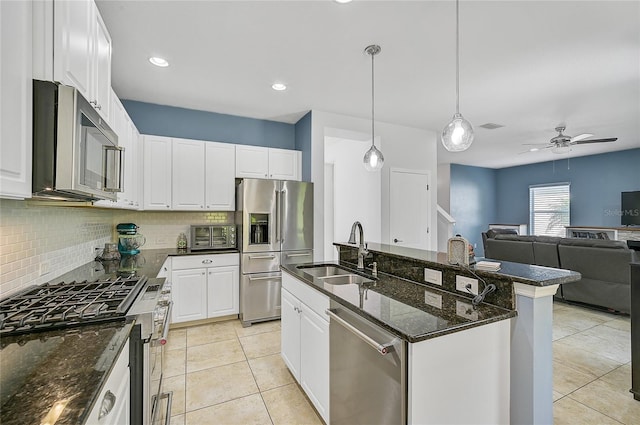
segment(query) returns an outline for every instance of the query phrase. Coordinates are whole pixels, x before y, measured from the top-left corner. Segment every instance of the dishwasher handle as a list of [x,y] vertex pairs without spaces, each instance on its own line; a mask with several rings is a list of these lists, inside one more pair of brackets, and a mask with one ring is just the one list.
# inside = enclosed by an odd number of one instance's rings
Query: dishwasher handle
[[394,351],[394,344],[395,340],[387,343],[380,343],[376,341],[352,325],[341,318],[336,314],[335,309],[326,309],[326,314],[330,316],[330,318],[340,324],[352,333],[357,336],[362,340],[375,349],[383,356],[393,351]]

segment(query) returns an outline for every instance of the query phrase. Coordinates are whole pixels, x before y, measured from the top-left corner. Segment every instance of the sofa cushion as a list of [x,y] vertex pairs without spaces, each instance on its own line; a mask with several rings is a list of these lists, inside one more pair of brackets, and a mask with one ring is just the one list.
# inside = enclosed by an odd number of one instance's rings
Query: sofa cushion
[[549,267],[560,268],[560,264],[558,251],[558,247],[557,243],[553,243],[536,241],[533,244],[534,258],[536,266],[537,265]]
[[499,234],[495,236],[496,241],[497,240],[522,241],[528,242],[532,242],[536,240],[536,236],[523,235],[511,234]]
[[487,238],[494,238],[496,235],[501,234],[517,234],[517,231],[512,229],[502,229],[496,228],[498,229],[490,229],[486,232]]
[[584,247],[588,247],[608,249],[619,249],[628,250],[626,243],[622,241],[606,240],[595,239],[573,238],[563,238],[559,240],[559,245],[569,246]]
[[[485,253],[485,257],[492,259],[508,261],[529,264],[534,264],[533,242],[513,240],[501,240],[497,238],[487,240],[487,248]],[[509,235],[501,235],[505,237]]]

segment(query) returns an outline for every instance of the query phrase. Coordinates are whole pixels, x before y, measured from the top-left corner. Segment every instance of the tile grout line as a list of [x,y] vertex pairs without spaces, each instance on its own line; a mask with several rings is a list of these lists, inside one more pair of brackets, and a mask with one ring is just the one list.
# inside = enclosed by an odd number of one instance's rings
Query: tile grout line
[[585,407],[598,413],[614,421],[623,425],[627,425],[625,423],[618,420],[610,416],[606,413],[602,412],[591,406],[587,405],[576,399],[575,399],[568,394],[566,397],[569,397],[569,399],[575,402],[580,404]]

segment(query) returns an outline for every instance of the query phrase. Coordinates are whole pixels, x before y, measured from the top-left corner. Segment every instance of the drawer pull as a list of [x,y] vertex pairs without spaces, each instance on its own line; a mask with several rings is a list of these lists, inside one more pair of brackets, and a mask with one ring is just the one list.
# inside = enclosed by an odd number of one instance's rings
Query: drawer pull
[[214,261],[211,259],[206,259],[201,261],[203,262],[201,263],[206,264],[210,264]]
[[116,397],[109,389],[104,396],[101,404],[99,416],[98,418],[99,420],[108,415],[112,410],[116,401]]
[[269,255],[251,256],[251,255],[247,258],[252,259],[275,259],[275,255]]
[[296,254],[286,254],[287,258],[302,257],[311,256],[311,253],[300,253]]

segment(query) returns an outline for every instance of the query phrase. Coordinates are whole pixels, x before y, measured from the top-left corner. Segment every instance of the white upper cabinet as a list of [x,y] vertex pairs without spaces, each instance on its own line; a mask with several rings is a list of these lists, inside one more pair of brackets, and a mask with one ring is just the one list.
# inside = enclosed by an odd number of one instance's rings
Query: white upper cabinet
[[204,209],[205,195],[205,142],[193,140],[177,139],[173,139],[172,144],[172,166],[171,170],[172,178],[172,208],[175,210],[199,210]]
[[236,177],[241,178],[268,178],[269,170],[269,161],[268,148],[253,146],[236,145]]
[[235,211],[235,146],[231,144],[211,142],[205,142],[206,152],[205,189],[205,201],[206,209],[214,211]]
[[252,146],[236,145],[236,177],[241,178],[257,178],[270,179],[293,180],[301,180],[301,152],[293,150],[271,148]]
[[268,148],[269,176],[270,179],[286,180],[301,180],[301,152],[299,151],[282,149]]
[[171,197],[172,193],[172,138],[157,136],[144,136],[144,159],[143,163],[144,175],[144,210],[169,210],[172,205]]
[[32,35],[32,2],[22,1],[0,1],[0,167],[0,197],[17,199],[30,198],[32,190]]
[[[111,66],[112,44],[110,35],[93,0],[56,0],[52,2],[35,2],[37,6],[34,21],[38,23],[35,29],[34,58],[38,65],[34,74],[34,78],[57,81],[75,87],[98,111],[105,120],[109,121],[109,109],[111,81]],[[53,37],[47,34],[47,29],[51,24],[53,28]],[[47,62],[53,60],[53,67],[49,66]]]

